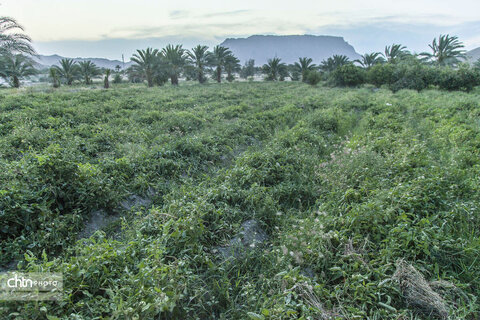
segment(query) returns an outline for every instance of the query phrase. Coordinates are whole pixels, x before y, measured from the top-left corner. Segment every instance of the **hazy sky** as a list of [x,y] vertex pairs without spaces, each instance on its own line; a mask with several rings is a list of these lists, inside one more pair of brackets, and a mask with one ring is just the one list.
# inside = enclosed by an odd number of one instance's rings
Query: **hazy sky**
[[199,43],[216,45],[228,37],[243,37],[255,34],[319,34],[343,36],[360,53],[382,50],[386,44],[401,43],[415,51],[425,51],[429,42],[441,33],[457,34],[469,50],[480,46],[480,0],[404,0],[388,1],[318,0],[314,1],[300,0],[295,1],[245,0],[238,1],[218,0],[175,0],[171,1],[123,0],[0,0],[0,14],[16,18],[25,28],[34,41],[35,46],[41,54],[58,54],[66,56],[103,57],[120,59],[123,52],[127,60],[135,49],[149,46],[160,47],[168,43],[183,43],[186,48]]

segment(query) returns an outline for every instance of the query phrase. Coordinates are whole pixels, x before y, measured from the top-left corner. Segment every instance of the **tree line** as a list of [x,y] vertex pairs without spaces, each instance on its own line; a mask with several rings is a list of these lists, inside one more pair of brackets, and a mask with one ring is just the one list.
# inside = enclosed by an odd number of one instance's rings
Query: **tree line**
[[[321,81],[338,86],[353,86],[368,83],[378,86],[387,85],[392,91],[405,88],[420,90],[432,85],[449,90],[470,90],[475,86],[480,84],[480,59],[472,66],[467,63],[463,44],[456,37],[446,34],[434,39],[429,46],[430,51],[417,54],[408,51],[406,47],[400,44],[386,46],[384,52],[368,53],[353,61],[344,55],[333,55],[316,66],[311,58],[303,57],[293,64],[286,65],[279,57],[270,58],[262,67],[255,66],[255,61],[251,59],[241,66],[240,61],[228,48],[217,45],[210,51],[208,46],[198,45],[190,50],[185,49],[180,45],[168,45],[162,49],[149,48],[136,51],[131,60],[134,64],[125,70],[118,65],[114,70],[98,68],[92,61],[77,61],[65,58],[59,61],[59,65],[49,68],[48,76],[53,87],[58,88],[61,84],[72,85],[74,81],[80,81],[87,85],[92,84],[95,78],[103,77],[104,88],[110,88],[110,76],[114,73],[113,83],[121,83],[126,76],[130,82],[137,83],[145,82],[149,87],[162,85],[169,81],[173,85],[178,85],[180,77],[204,83],[210,78],[219,83],[224,79],[229,82],[233,81],[236,75],[248,79],[262,73],[266,81],[283,81],[287,78],[315,85]],[[0,17],[0,76],[12,86],[18,88],[22,79],[39,73],[32,58],[36,53],[31,44],[31,39],[23,33],[23,27],[15,20],[8,17]]]

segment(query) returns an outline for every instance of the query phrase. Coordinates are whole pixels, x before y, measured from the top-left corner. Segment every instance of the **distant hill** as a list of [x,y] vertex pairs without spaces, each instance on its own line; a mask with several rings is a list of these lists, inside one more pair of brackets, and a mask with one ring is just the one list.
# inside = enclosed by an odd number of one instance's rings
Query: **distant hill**
[[240,59],[242,63],[249,59],[254,59],[256,65],[261,65],[267,62],[268,59],[275,57],[281,58],[283,62],[289,64],[298,61],[298,57],[311,57],[317,64],[324,60],[336,54],[341,55],[345,55],[353,60],[359,58],[360,56],[351,45],[346,42],[342,37],[328,36],[300,35],[283,36],[261,35],[255,35],[247,38],[240,38],[236,39],[230,38],[225,40],[221,45],[227,47]]
[[[72,58],[77,62],[89,60],[96,64],[99,68],[105,68],[114,69],[118,64],[123,68],[123,63],[118,60],[111,60],[103,58]],[[59,65],[59,61],[65,57],[57,55],[48,55],[50,56],[43,55],[39,55],[33,59],[43,67],[49,67],[55,65]],[[125,68],[131,65],[132,61],[125,64]]]
[[468,51],[466,55],[467,55],[469,61],[474,62],[476,62],[479,58],[480,60],[480,47],[475,49]]

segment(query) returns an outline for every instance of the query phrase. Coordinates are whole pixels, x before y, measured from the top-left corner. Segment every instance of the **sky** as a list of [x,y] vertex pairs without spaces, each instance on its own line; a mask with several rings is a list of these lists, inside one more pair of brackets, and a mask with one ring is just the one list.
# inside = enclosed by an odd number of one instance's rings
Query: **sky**
[[32,38],[35,47],[40,54],[57,54],[69,57],[102,57],[121,60],[123,54],[127,62],[135,49],[150,47],[160,48],[169,43],[182,44],[188,49],[199,43],[211,46],[219,44],[226,38],[246,37],[256,34],[287,35],[304,34],[341,36],[361,54],[374,51],[383,51],[384,46],[394,43],[401,43],[416,52],[426,51],[433,38],[441,34],[457,35],[468,50],[480,47],[480,0],[398,0],[394,1],[352,0],[298,0],[294,1],[248,0],[237,1],[223,0],[180,0],[168,1],[134,0],[0,0],[0,15],[15,18],[25,28],[25,32]]

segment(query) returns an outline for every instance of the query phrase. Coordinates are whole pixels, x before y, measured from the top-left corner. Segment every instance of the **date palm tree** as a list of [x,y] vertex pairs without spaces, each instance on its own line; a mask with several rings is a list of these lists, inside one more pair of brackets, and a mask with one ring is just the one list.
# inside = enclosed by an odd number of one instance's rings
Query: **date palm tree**
[[226,57],[225,62],[225,71],[227,74],[227,78],[226,78],[228,82],[232,82],[235,78],[233,74],[240,71],[241,69],[240,60],[237,58],[232,54],[231,54]]
[[215,67],[215,77],[218,83],[220,83],[223,69],[225,66],[226,60],[228,56],[232,55],[232,53],[228,48],[217,45],[213,49],[213,64]]
[[304,57],[303,58],[299,58],[299,61],[294,63],[294,71],[300,73],[302,77],[302,82],[306,82],[307,73],[314,70],[318,67],[316,65],[312,63],[314,61],[310,58]]
[[60,79],[57,72],[56,68],[53,68],[53,67],[49,69],[49,77],[52,81],[52,85],[55,89],[56,88],[60,87]]
[[153,87],[156,70],[160,63],[160,53],[158,49],[147,48],[146,50],[137,50],[137,54],[136,52],[131,59],[135,64],[132,68],[132,73],[143,77],[147,82],[148,87]]
[[15,54],[7,53],[2,55],[0,59],[0,76],[8,82],[12,87],[16,88],[20,88],[20,80],[25,77],[37,74],[39,72],[34,68],[34,63],[32,59],[22,54]]
[[273,59],[269,59],[267,63],[263,65],[262,70],[263,73],[267,76],[266,80],[270,81],[274,81],[281,80],[286,76],[287,72],[287,65],[284,63],[282,63],[280,58],[271,58]]
[[104,88],[107,89],[110,87],[109,80],[110,74],[111,76],[111,71],[110,69],[106,69],[105,71],[104,84]]
[[359,63],[362,67],[367,69],[374,65],[381,63],[385,61],[380,52],[372,52],[374,53],[365,54],[361,56],[361,59],[357,59],[353,62],[355,62]]
[[389,63],[395,63],[397,62],[406,56],[408,56],[410,53],[406,50],[406,46],[402,46],[401,44],[393,44],[390,46],[386,46],[384,52],[384,56]]
[[0,54],[5,54],[6,52],[17,53],[21,53],[29,55],[35,55],[36,53],[31,44],[31,39],[26,35],[22,33],[23,28],[15,19],[8,17],[2,16],[4,17],[0,17]]
[[72,85],[73,81],[78,77],[79,73],[78,65],[77,64],[73,59],[64,58],[60,60],[60,66],[53,66],[55,67],[57,72],[60,76],[60,77],[64,79],[67,85]]
[[432,52],[431,54],[426,52],[419,54],[427,60],[433,61],[439,65],[452,65],[456,64],[466,57],[463,43],[459,41],[457,36],[452,36],[446,35],[441,35],[437,38],[434,38],[432,42],[429,46]]
[[322,61],[320,67],[323,70],[327,72],[331,72],[344,65],[351,63],[351,62],[347,56],[343,55],[333,55],[333,57],[329,57],[328,59]]
[[92,78],[99,75],[100,74],[100,70],[99,69],[92,61],[88,60],[86,61],[79,62],[78,67],[79,73],[83,78],[85,82],[86,86],[92,83]]
[[182,48],[182,45],[177,45],[175,46],[171,45],[167,45],[161,52],[163,57],[166,64],[167,71],[169,75],[172,85],[178,85],[178,80],[181,73],[186,63],[186,53],[185,55],[186,50]]
[[208,51],[208,46],[196,45],[191,51],[187,51],[187,54],[189,62],[194,65],[195,71],[196,76],[199,83],[204,83],[206,80],[205,74],[205,70],[212,62],[213,58],[212,53]]

